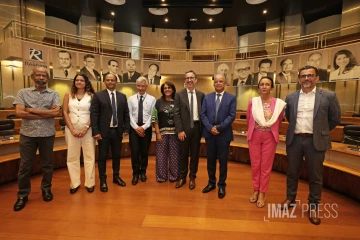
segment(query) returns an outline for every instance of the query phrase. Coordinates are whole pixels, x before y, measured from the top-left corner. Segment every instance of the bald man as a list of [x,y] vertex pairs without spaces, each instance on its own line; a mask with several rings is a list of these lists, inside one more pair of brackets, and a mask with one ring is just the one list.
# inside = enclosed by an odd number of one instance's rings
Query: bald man
[[138,72],[136,72],[136,64],[134,60],[130,59],[126,61],[126,65],[127,73],[126,71],[123,75],[123,83],[133,83],[135,84],[137,79],[142,75]]
[[252,79],[250,63],[246,61],[242,61],[235,64],[234,71],[234,76],[236,77],[233,81],[233,86],[251,85],[252,83]]

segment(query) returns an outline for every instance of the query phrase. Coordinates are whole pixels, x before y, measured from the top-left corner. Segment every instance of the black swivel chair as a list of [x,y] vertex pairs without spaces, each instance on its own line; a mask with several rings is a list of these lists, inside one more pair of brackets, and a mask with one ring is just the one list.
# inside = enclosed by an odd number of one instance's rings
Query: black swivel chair
[[353,117],[360,118],[360,113],[355,113],[351,116]]
[[8,116],[5,118],[9,119],[13,119],[17,118],[16,114],[14,113],[10,113],[6,115]]
[[343,131],[344,135],[342,141],[342,142],[346,144],[357,145],[355,146],[348,146],[348,149],[359,151],[360,137],[360,125],[345,125]]
[[13,120],[9,119],[3,119],[5,120],[0,120],[0,140],[2,141],[6,140],[10,140],[14,138],[11,136],[16,134],[16,131],[14,129],[15,124]]

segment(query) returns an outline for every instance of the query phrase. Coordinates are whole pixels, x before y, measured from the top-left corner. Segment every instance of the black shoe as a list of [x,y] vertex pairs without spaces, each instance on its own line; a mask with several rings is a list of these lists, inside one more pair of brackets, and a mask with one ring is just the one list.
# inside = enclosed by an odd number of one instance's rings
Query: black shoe
[[72,194],[76,193],[80,186],[78,186],[78,187],[70,189],[70,194]]
[[202,193],[207,193],[215,189],[216,187],[217,186],[208,184],[202,191]]
[[190,179],[189,185],[189,189],[192,190],[194,189],[196,185],[195,180],[196,179]]
[[222,199],[223,198],[224,198],[226,193],[225,188],[219,188],[218,193],[218,198]]
[[147,179],[146,174],[142,174],[140,175],[140,179],[142,182],[146,182]]
[[134,177],[133,175],[132,184],[133,185],[137,185],[139,179],[139,175],[135,175]]
[[119,184],[118,185],[123,187],[127,185],[126,184],[119,176],[115,176],[113,179],[113,183]]
[[100,191],[103,192],[108,192],[108,187],[106,181],[100,181]]
[[90,193],[94,192],[94,186],[90,187],[86,187],[87,191]]
[[25,197],[18,197],[18,198],[15,204],[14,205],[14,211],[18,211],[22,210],[25,206],[27,201],[28,201],[28,197],[27,196]]
[[179,179],[180,180],[176,183],[175,187],[178,188],[182,187],[186,182],[186,179],[184,178],[183,178]]
[[47,190],[43,191],[42,192],[43,199],[45,202],[49,202],[53,200],[53,194],[52,194],[50,189]]

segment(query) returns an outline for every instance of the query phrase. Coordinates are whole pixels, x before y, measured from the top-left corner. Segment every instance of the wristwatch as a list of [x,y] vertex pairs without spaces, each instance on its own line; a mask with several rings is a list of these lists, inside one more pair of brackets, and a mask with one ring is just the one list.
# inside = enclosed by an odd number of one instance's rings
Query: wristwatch
[[89,129],[90,127],[91,126],[85,125],[85,127]]

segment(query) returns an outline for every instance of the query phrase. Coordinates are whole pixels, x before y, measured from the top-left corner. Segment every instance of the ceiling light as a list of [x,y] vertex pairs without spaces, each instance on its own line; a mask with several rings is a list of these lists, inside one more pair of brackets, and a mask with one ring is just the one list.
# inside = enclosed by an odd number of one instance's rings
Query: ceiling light
[[111,15],[114,16],[116,14],[113,12],[111,12]]
[[107,2],[114,5],[121,5],[125,4],[126,1],[124,0],[104,0]]
[[263,14],[266,14],[267,12],[267,10],[263,10]]
[[197,20],[197,18],[190,18],[189,20],[192,22],[196,22]]
[[165,18],[165,22],[168,22],[168,20],[169,19]]
[[212,18],[211,19],[210,17],[209,22],[212,22]]
[[268,0],[247,0],[245,1],[249,4],[255,5],[256,4],[260,4],[265,2]]
[[222,12],[223,10],[223,8],[203,8],[203,12],[206,14],[211,15],[216,15]]
[[166,8],[151,8],[147,9],[150,10],[148,11],[154,15],[164,15],[168,13],[168,9]]

